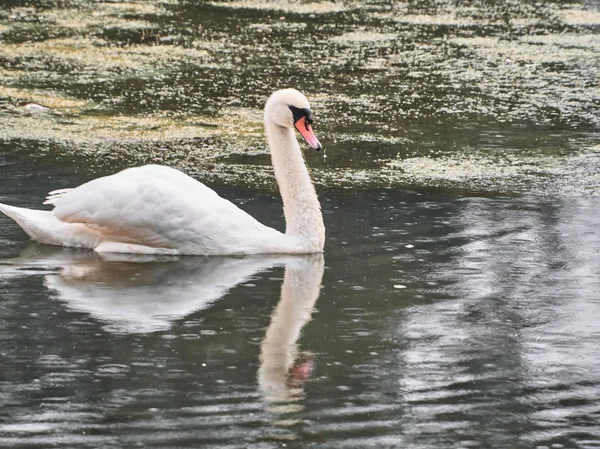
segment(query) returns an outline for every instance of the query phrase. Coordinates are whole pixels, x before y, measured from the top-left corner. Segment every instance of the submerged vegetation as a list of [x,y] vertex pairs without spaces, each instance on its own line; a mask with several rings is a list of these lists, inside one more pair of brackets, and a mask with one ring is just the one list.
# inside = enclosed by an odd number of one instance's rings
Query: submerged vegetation
[[597,131],[600,127],[600,80],[599,5],[590,2],[468,1],[372,2],[224,1],[207,2],[165,1],[116,2],[0,0],[0,147],[7,158],[47,157],[51,159],[84,160],[92,175],[133,163],[158,162],[176,166],[205,181],[273,187],[268,154],[262,134],[262,105],[271,91],[291,85],[305,92],[312,101],[316,119],[315,128],[327,150],[328,160],[306,153],[317,183],[345,188],[370,187],[447,187],[486,192],[523,192],[600,193]]

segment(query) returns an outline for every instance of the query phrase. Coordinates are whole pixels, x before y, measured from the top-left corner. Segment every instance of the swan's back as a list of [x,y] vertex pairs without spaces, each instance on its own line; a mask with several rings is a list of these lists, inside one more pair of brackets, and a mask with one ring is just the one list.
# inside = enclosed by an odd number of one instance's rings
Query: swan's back
[[265,245],[269,248],[280,243],[283,234],[265,226],[208,187],[179,171],[164,166],[149,165],[125,170],[113,175],[96,179],[64,193],[55,203],[54,215],[60,220],[69,223],[81,223],[102,233],[109,240],[158,248],[172,249],[183,254],[248,254],[265,252]]

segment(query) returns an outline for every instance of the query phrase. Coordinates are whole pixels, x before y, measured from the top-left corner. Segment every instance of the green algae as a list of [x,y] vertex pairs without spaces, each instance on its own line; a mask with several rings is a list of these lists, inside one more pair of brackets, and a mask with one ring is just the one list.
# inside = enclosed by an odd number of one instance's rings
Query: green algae
[[[93,166],[95,157],[134,163],[157,162],[176,166],[210,182],[274,187],[262,126],[262,104],[274,89],[293,86],[307,93],[315,111],[315,129],[327,150],[327,161],[307,152],[311,173],[319,185],[349,188],[438,186],[486,191],[548,191],[548,179],[562,178],[588,192],[594,185],[586,171],[574,170],[582,179],[569,175],[575,157],[584,158],[588,167],[600,167],[593,140],[599,124],[600,47],[595,30],[600,22],[599,12],[557,2],[517,3],[490,6],[487,2],[345,2],[245,1],[203,3],[152,1],[123,3],[74,1],[48,5],[6,8],[0,15],[0,140],[4,147],[15,145],[36,152],[45,145],[20,145],[24,142],[57,142],[53,151],[73,160],[81,156]],[[44,111],[25,107],[32,103],[50,108]],[[517,166],[507,160],[527,161]]]

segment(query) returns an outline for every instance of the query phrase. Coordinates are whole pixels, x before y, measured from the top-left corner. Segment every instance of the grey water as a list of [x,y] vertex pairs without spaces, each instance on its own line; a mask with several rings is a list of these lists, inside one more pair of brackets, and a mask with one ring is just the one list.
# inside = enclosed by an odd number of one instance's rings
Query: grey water
[[[139,447],[402,447],[587,448],[600,446],[600,320],[600,237],[597,228],[597,198],[479,197],[376,189],[367,192],[321,191],[328,236],[324,257],[286,257],[139,259],[129,256],[101,257],[87,251],[32,245],[18,227],[2,216],[0,244],[0,338],[2,365],[0,388],[0,444],[4,447]],[[28,168],[13,163],[0,183],[13,201],[33,205],[49,189],[54,177],[51,169],[36,176],[22,175]],[[276,196],[226,188],[219,192],[267,223],[281,228],[281,205]]]
[[307,94],[314,108],[315,130],[329,157],[305,153],[322,205],[327,232],[324,255],[215,258],[110,255],[34,244],[10,219],[0,215],[0,447],[29,448],[508,448],[600,448],[600,153],[598,145],[600,106],[600,6],[597,1],[352,1],[340,2],[182,1],[114,2],[0,0],[0,202],[39,209],[47,193],[141,163],[163,163],[187,172],[268,225],[284,230],[283,216],[261,130],[261,109],[270,91],[293,85]]

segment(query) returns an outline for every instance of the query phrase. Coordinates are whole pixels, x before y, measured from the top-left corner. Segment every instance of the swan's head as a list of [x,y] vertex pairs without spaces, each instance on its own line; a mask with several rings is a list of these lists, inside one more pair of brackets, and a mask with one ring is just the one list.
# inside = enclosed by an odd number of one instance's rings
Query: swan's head
[[312,129],[313,116],[311,111],[309,102],[303,94],[294,89],[282,89],[272,94],[267,101],[265,109],[265,121],[274,123],[279,126],[287,128],[291,128],[295,127],[305,139],[310,146],[317,151],[320,151],[322,147],[319,141],[316,137]]

